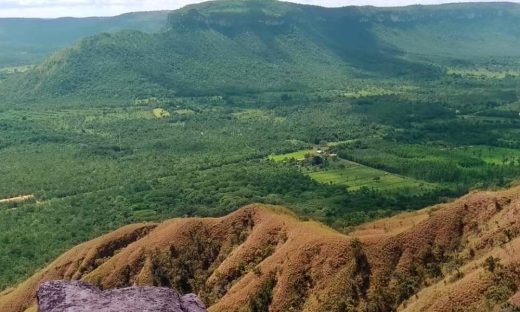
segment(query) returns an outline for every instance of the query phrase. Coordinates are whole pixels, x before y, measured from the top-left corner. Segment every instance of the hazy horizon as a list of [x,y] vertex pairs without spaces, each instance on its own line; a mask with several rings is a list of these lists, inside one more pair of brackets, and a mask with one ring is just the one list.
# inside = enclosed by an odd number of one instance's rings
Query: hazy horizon
[[[175,10],[187,5],[208,1],[206,0],[178,0],[174,1],[164,0],[149,0],[145,1],[131,0],[19,0],[4,0],[0,5],[0,18],[14,17],[23,18],[48,18],[71,17],[112,16],[134,12],[168,10]],[[293,0],[288,2],[329,7],[340,7],[353,5],[358,6],[368,5],[384,7],[394,6],[421,5],[433,5],[451,3],[490,2],[500,2],[498,1],[474,1],[468,0],[456,1],[434,0],[351,0]],[[520,3],[520,0],[506,1],[513,3]]]

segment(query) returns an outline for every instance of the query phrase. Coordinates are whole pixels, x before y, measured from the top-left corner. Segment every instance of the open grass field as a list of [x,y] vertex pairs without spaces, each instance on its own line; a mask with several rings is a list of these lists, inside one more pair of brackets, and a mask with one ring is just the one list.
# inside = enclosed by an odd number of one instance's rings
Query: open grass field
[[[317,145],[316,145],[311,149],[304,150],[288,153],[280,155],[272,155],[268,156],[269,159],[278,162],[288,159],[293,159],[297,160],[302,159],[304,158],[306,154],[310,154],[312,156],[317,155],[318,150],[322,150],[326,151],[331,147],[345,143],[351,142],[353,140],[345,140],[347,141],[331,142],[327,143],[327,147],[321,147]],[[298,143],[297,139],[290,142],[294,144]]]
[[343,96],[347,98],[361,98],[377,96],[390,95],[395,94],[397,93],[393,90],[389,89],[377,88],[373,87],[375,88],[366,88],[359,90],[348,92],[343,93]]
[[160,108],[157,108],[153,110],[153,112],[154,116],[159,119],[170,117],[170,113],[165,110]]
[[266,121],[272,120],[272,121],[281,123],[285,121],[285,117],[279,117],[275,116],[272,114],[262,110],[258,109],[245,109],[238,112],[233,113],[232,115],[238,120],[243,122]]
[[396,191],[404,191],[411,194],[420,193],[436,188],[437,185],[390,173],[355,163],[345,161],[347,164],[344,169],[341,168],[325,171],[310,172],[309,176],[320,183],[342,185],[348,186],[348,190],[358,190],[364,187],[373,188],[378,190],[391,192]]
[[[381,191],[390,192],[403,191],[410,194],[418,194],[438,188],[435,184],[429,183],[411,178],[398,175],[359,164],[354,162],[341,159],[329,161],[327,168],[313,167],[302,167],[302,172],[309,175],[313,179],[324,184],[342,185],[347,186],[349,190],[355,191],[365,187],[372,189],[373,188]],[[304,150],[286,154],[273,156],[269,156],[269,159],[278,162],[290,159],[299,160],[305,158],[306,153],[312,156],[316,155],[319,147],[315,146],[314,149]],[[332,144],[328,146],[333,146],[343,142]]]
[[477,157],[487,163],[491,164],[502,165],[511,163],[516,164],[520,163],[520,150],[506,148],[486,146],[473,146],[466,148],[459,148],[457,151],[465,156]]
[[286,154],[280,155],[272,155],[268,157],[271,160],[278,162],[283,161],[287,159],[294,159],[298,160],[304,158],[306,154],[310,154],[313,155],[315,154],[317,149],[314,149],[310,150],[303,150]]
[[7,74],[21,73],[25,72],[31,69],[34,66],[29,65],[26,65],[22,66],[18,66],[6,67],[0,68],[0,72],[9,73]]

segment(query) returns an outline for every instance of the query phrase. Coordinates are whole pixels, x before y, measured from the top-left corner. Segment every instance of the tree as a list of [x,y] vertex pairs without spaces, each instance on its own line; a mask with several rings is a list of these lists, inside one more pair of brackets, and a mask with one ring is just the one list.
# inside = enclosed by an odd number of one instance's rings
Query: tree
[[320,156],[316,155],[314,156],[313,156],[310,162],[310,164],[314,166],[321,165],[323,163],[323,159]]
[[485,260],[483,265],[486,270],[493,273],[495,270],[499,265],[499,263],[500,259],[496,258],[492,257],[494,256],[490,256]]

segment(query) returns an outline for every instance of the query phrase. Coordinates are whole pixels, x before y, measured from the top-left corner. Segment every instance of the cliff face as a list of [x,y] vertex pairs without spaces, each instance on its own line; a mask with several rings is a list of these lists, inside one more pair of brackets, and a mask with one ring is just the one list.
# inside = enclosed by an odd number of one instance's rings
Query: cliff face
[[22,312],[34,306],[36,290],[44,282],[57,279],[82,280],[105,290],[136,286],[156,286],[174,289],[182,294],[196,293],[212,312],[249,311],[396,311],[500,311],[516,307],[520,282],[520,253],[515,252],[520,246],[520,186],[506,191],[472,193],[455,202],[401,215],[361,226],[347,236],[314,222],[303,222],[288,210],[281,207],[258,205],[249,206],[225,217],[213,219],[175,219],[159,224],[132,225],[77,247],[16,288],[0,294],[0,312]]
[[37,293],[37,297],[39,312],[65,312],[69,311],[82,312],[88,312],[92,311],[103,312],[110,312],[114,311],[123,312],[132,312],[136,311],[149,312],[206,312],[204,304],[193,294],[181,296],[172,290],[167,288],[149,287],[133,287],[115,290],[103,291],[93,286],[83,282],[77,281],[68,282],[64,281],[53,281],[42,284]]

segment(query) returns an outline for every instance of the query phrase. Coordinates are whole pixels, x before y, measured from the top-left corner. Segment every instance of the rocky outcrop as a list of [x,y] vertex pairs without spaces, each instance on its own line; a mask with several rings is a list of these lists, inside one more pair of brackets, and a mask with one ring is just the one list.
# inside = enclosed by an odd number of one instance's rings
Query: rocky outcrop
[[90,312],[94,311],[101,312],[133,312],[137,311],[148,312],[207,312],[204,304],[193,294],[181,296],[171,289],[155,287],[133,287],[106,291],[102,291],[98,288],[86,283],[79,281],[53,281],[42,284],[37,293],[39,312]]

